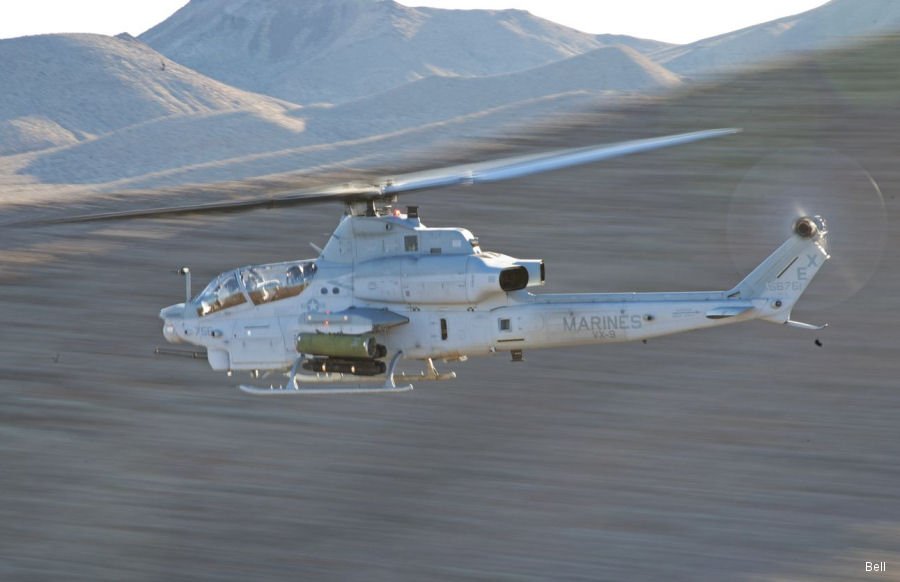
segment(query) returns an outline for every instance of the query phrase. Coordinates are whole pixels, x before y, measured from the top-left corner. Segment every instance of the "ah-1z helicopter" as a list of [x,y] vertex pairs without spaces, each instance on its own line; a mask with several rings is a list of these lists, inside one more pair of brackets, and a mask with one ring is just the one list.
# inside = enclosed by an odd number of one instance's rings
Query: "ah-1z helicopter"
[[[735,129],[719,129],[599,146],[553,151],[397,176],[375,184],[347,185],[237,201],[76,217],[72,221],[154,216],[340,200],[348,210],[317,258],[238,268],[219,275],[192,299],[189,269],[183,268],[188,290],[185,302],[161,309],[164,337],[170,342],[203,346],[212,369],[225,372],[248,371],[254,377],[273,372],[288,374],[287,386],[267,388],[240,386],[251,394],[286,394],[411,391],[410,380],[443,380],[456,377],[454,373],[437,373],[433,360],[463,361],[470,356],[509,352],[515,362],[529,349],[638,340],[757,319],[808,329],[822,328],[790,320],[792,308],[826,259],[826,227],[822,217],[798,217],[789,238],[733,289],[708,292],[534,294],[529,291],[544,284],[544,263],[537,259],[522,260],[482,249],[477,238],[464,228],[428,228],[420,221],[415,206],[403,212],[390,206],[398,194],[457,184],[500,180],[735,133]],[[399,359],[423,360],[427,371],[412,376],[395,371]]]

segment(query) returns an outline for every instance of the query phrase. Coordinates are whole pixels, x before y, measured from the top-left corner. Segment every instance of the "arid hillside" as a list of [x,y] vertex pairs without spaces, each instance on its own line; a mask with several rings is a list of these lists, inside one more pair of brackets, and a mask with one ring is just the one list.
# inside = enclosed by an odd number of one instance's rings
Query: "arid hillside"
[[[834,207],[832,257],[794,313],[795,319],[832,326],[817,333],[756,322],[638,344],[525,352],[525,363],[510,363],[507,353],[454,365],[457,381],[418,385],[413,393],[388,397],[252,398],[233,387],[240,379],[213,373],[203,361],[153,356],[162,340],[157,310],[184,298],[176,266],[191,265],[197,283],[233,266],[314,255],[307,242],[322,244],[340,216],[340,206],[324,205],[295,211],[11,229],[8,222],[69,211],[65,204],[5,206],[0,244],[0,428],[2,432],[0,575],[9,580],[502,580],[711,580],[832,582],[870,579],[865,561],[887,561],[879,580],[898,580],[900,528],[900,363],[896,330],[900,276],[898,221],[900,96],[900,38],[886,38],[660,98],[647,98],[525,131],[505,142],[461,145],[438,160],[418,160],[416,167],[539,148],[602,142],[716,127],[744,127],[738,135],[517,181],[408,196],[428,226],[457,225],[472,229],[486,249],[547,261],[548,292],[727,289],[745,273],[731,256],[759,252],[752,235],[788,220],[776,195],[802,198],[807,213]],[[885,206],[860,228],[856,215],[876,201],[875,183]],[[137,201],[91,198],[93,209],[109,209]],[[773,249],[789,235],[776,229],[763,244]],[[862,288],[847,298],[843,275]],[[868,261],[868,272],[846,258]]]

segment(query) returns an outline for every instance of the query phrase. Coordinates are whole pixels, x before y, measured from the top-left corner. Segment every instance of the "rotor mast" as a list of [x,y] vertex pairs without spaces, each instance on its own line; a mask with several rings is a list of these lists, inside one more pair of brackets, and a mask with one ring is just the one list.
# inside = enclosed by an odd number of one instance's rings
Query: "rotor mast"
[[385,214],[385,210],[390,208],[391,204],[396,203],[398,199],[397,195],[389,195],[378,198],[354,199],[349,199],[345,202],[347,210],[346,214],[350,216],[358,216],[375,217]]

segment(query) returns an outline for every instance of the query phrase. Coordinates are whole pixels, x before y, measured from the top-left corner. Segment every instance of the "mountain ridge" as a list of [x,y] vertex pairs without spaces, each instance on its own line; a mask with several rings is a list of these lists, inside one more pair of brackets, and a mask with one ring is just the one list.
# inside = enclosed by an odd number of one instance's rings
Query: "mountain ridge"
[[230,0],[220,5],[204,0],[194,0],[166,20],[138,37],[153,48],[204,74],[236,86],[303,104],[348,101],[434,74],[450,76],[481,76],[524,70],[603,46],[596,36],[576,31],[518,10],[451,10],[406,7],[391,0],[312,0],[301,5],[283,0]]
[[206,114],[218,111],[252,110],[264,115],[277,115],[296,106],[269,96],[252,94],[203,76],[174,62],[136,40],[92,34],[53,34],[0,40],[0,77],[8,80],[0,106],[0,156],[76,143],[141,123],[174,115]]
[[[612,35],[588,35],[538,19],[523,11],[452,11],[408,8],[389,0],[311,0],[300,6],[287,0],[194,0],[153,30],[186,31],[178,46],[196,47],[200,55],[216,54],[218,64],[239,76],[250,71],[276,85],[283,80],[321,86],[318,98],[333,97],[334,104],[305,105],[233,87],[185,66],[129,35],[49,35],[0,41],[0,76],[6,80],[0,105],[0,178],[5,185],[33,182],[141,186],[234,179],[337,165],[389,163],[456,140],[492,139],[518,125],[539,123],[552,115],[576,112],[638,94],[657,95],[703,73],[704,50],[724,62],[733,52],[750,54],[738,41],[765,44],[781,26],[783,35],[818,27],[827,30],[849,21],[854,30],[891,26],[900,11],[883,0],[835,0],[818,9],[682,47]],[[236,31],[242,41],[232,47],[239,57],[216,53],[223,40]],[[327,27],[296,31],[297,18],[312,14]],[[309,48],[301,65],[319,70],[298,75],[296,48]],[[430,51],[409,51],[410,46],[432,40]],[[675,73],[659,61],[687,67],[684,76]],[[357,77],[346,66],[367,69],[368,77]],[[216,17],[197,27],[197,17],[209,13]],[[492,60],[470,68],[487,51]],[[791,46],[819,37],[799,35]],[[454,60],[465,50],[472,52],[455,65]],[[691,54],[700,70],[689,69]],[[534,53],[515,52],[526,44]],[[782,42],[779,55],[791,54]],[[462,29],[469,36],[453,36]],[[438,56],[449,45],[454,50]]]
[[666,48],[652,54],[651,58],[677,74],[691,76],[719,73],[741,67],[763,64],[771,60],[806,51],[834,48],[860,37],[900,29],[900,3],[892,0],[832,0],[826,4],[810,10],[697,41],[690,44]]

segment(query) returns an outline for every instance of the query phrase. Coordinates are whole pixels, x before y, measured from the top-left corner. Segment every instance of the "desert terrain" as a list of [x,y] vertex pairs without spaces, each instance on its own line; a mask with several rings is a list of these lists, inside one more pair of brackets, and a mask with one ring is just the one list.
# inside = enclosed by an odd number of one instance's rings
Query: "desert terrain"
[[[898,38],[889,37],[650,98],[586,112],[494,142],[485,141],[445,153],[446,163],[532,149],[606,142],[715,127],[743,127],[740,135],[505,183],[406,196],[429,226],[462,225],[479,236],[485,249],[547,261],[548,292],[727,289],[745,274],[733,259],[732,207],[736,192],[748,189],[746,178],[784,185],[785,193],[840,190],[826,171],[813,189],[794,180],[836,157],[849,158],[879,185],[887,218],[842,240],[850,256],[870,251],[871,271],[855,295],[828,300],[845,270],[835,216],[833,257],[795,311],[795,319],[832,326],[816,333],[757,322],[641,343],[525,353],[525,363],[510,363],[508,353],[455,365],[457,381],[418,385],[412,393],[392,396],[253,398],[235,389],[240,379],[213,373],[203,361],[154,356],[154,347],[163,344],[157,310],[183,299],[183,283],[173,269],[190,264],[197,291],[204,281],[233,266],[314,256],[307,242],[322,245],[340,217],[339,204],[231,215],[21,228],[11,223],[70,212],[75,196],[29,197],[3,207],[0,235],[0,432],[0,520],[0,578],[7,580],[665,580],[822,581],[871,580],[865,561],[888,563],[878,580],[900,580],[900,362],[896,329],[900,264],[896,255],[900,93]],[[802,171],[761,175],[753,169],[778,152],[809,163]],[[762,225],[784,220],[769,208],[749,205],[739,223]],[[98,196],[89,199],[90,209],[116,209],[124,203]],[[422,159],[399,159],[388,171],[426,167]]]

